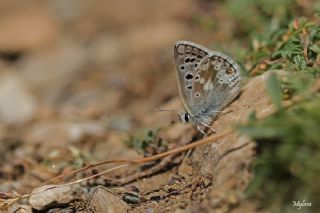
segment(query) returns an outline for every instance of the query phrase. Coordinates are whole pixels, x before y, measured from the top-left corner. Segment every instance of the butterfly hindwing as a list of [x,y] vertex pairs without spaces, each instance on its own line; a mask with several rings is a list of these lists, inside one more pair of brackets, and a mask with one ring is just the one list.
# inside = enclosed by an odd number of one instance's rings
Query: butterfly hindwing
[[212,51],[208,57],[203,59],[199,64],[199,68],[195,76],[193,84],[194,91],[193,92],[193,103],[195,103],[194,107],[198,109],[198,113],[204,113],[200,111],[210,112],[210,108],[213,111],[218,111],[224,108],[228,104],[239,94],[240,90],[240,69],[236,63],[232,59],[225,55],[221,53]]

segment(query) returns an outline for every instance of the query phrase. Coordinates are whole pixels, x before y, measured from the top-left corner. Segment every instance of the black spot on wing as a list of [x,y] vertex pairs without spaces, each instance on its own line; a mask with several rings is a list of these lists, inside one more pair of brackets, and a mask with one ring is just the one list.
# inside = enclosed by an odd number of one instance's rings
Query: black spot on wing
[[193,79],[193,75],[192,74],[188,74],[184,77],[188,80],[189,80]]

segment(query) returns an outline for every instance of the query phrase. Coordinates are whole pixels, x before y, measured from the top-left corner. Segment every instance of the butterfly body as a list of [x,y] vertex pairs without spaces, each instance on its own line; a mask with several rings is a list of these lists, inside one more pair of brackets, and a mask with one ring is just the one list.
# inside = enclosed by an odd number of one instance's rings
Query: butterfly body
[[187,111],[185,115],[180,116],[181,120],[186,121],[186,115],[190,118],[187,120],[194,124],[201,132],[206,127],[210,127],[210,125],[219,112],[229,104],[240,92],[240,84],[241,78],[239,65],[234,62],[230,57],[222,53],[216,51],[212,51],[200,45],[186,41],[177,41],[174,50],[174,55],[178,81],[179,92],[184,106]]

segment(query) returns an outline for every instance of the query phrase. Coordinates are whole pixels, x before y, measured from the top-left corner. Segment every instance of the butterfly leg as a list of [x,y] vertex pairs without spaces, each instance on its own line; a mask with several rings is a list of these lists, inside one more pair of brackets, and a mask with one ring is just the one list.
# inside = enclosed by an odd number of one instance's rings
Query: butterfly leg
[[234,110],[226,110],[222,111],[222,114],[226,114],[232,112]]
[[211,127],[211,126],[204,122],[201,123],[206,127],[207,127],[212,131],[210,132],[214,133],[217,131]]
[[200,131],[203,135],[204,137],[202,138],[204,138],[208,137],[206,133],[199,127],[201,126],[197,126],[198,131]]

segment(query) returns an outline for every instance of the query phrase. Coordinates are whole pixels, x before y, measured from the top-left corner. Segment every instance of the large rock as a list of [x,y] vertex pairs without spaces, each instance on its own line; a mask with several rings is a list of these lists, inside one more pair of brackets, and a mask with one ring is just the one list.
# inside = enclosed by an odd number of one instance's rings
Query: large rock
[[89,202],[88,209],[89,209],[93,212],[118,213],[123,213],[127,212],[128,206],[117,196],[110,192],[111,191],[104,187],[98,187],[93,193],[91,198]]
[[59,26],[56,20],[47,13],[43,11],[39,10],[24,9],[14,13],[2,13],[0,17],[0,24],[1,28],[0,39],[0,50],[11,51],[32,50],[49,44],[56,39],[59,30]]
[[32,212],[32,207],[28,205],[23,205],[16,204],[12,205],[10,208],[9,206],[8,213],[32,213],[33,211]]
[[59,187],[55,185],[46,185],[37,188],[33,190],[32,194],[29,199],[29,202],[32,207],[37,210],[41,210],[50,206],[58,206],[62,204],[67,204],[69,203],[76,198],[75,195],[74,191],[71,186],[67,186]]
[[[200,177],[203,178],[205,183],[211,186],[210,191],[207,195],[209,206],[217,211],[223,211],[219,208],[230,208],[226,211],[231,211],[232,206],[239,203],[241,199],[240,195],[246,188],[252,177],[251,170],[251,163],[255,153],[255,144],[252,140],[236,131],[234,131],[218,140],[211,141],[213,143],[196,148],[192,156],[192,178],[196,179]],[[275,109],[266,90],[266,81],[272,72],[271,71],[254,78],[249,81],[243,89],[240,97],[225,109],[228,113],[221,114],[213,124],[213,128],[216,129],[217,133],[221,133],[232,125],[247,121],[250,114],[254,111],[258,118],[270,115]],[[194,204],[193,211],[201,207]]]
[[35,98],[29,91],[27,87],[21,79],[16,75],[12,73],[5,73],[0,76],[0,121],[7,124],[20,123],[25,122],[31,119],[35,112],[37,107],[37,103]]
[[75,80],[76,76],[81,72],[88,61],[87,58],[87,54],[85,48],[80,44],[74,41],[68,40],[62,40],[53,47],[41,52],[37,52],[25,56],[18,64],[20,77],[30,86],[33,90],[38,95],[46,102],[54,101],[63,94],[64,95],[66,86]]

